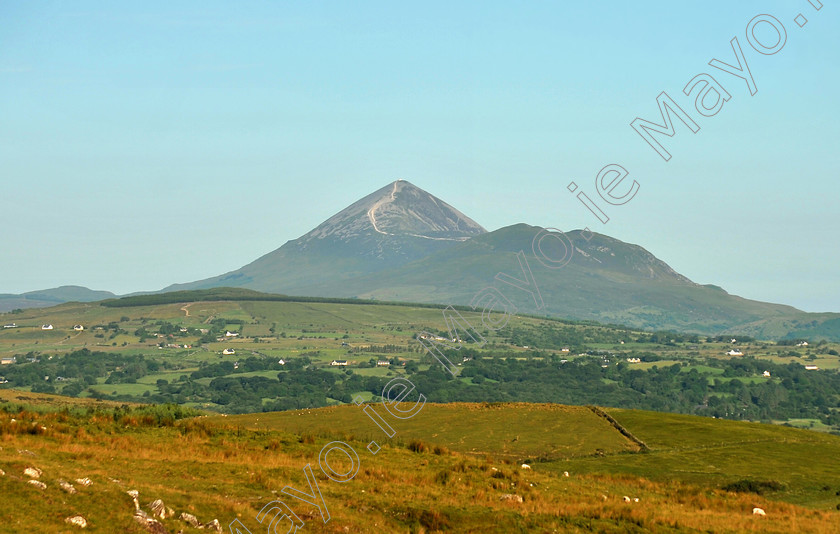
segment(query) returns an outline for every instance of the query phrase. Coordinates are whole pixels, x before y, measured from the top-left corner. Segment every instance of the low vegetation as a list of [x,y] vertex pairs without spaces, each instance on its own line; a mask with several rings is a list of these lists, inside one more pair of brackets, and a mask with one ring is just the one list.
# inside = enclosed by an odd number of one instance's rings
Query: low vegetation
[[[171,532],[200,532],[179,518],[185,511],[206,524],[216,518],[224,527],[236,518],[253,534],[265,530],[255,516],[288,485],[306,490],[303,466],[311,465],[331,518],[325,524],[316,508],[291,498],[284,499],[306,525],[300,532],[459,532],[483,530],[497,532],[708,532],[836,532],[840,486],[827,464],[821,474],[808,473],[808,482],[787,475],[798,468],[800,454],[813,459],[840,453],[840,438],[800,430],[637,411],[611,410],[617,421],[652,446],[650,453],[637,452],[624,435],[586,408],[549,405],[427,405],[413,419],[393,424],[399,433],[390,440],[379,434],[380,449],[374,457],[366,451],[371,424],[356,406],[271,414],[147,421],[135,409],[106,404],[90,411],[86,401],[77,407],[35,409],[43,398],[28,397],[22,406],[0,412],[0,489],[4,497],[4,531],[78,532],[64,520],[77,514],[86,518],[89,532],[145,532],[132,517],[135,508],[127,491],[137,490],[141,508],[151,514],[150,502],[160,498],[176,515],[159,521]],[[359,473],[343,484],[327,478],[318,467],[319,450],[334,440],[343,440],[360,454]],[[734,475],[756,459],[755,442],[774,443],[774,461],[755,467],[762,475],[724,482],[719,475],[696,473],[691,466],[719,462],[722,446]],[[551,458],[532,458],[529,449],[550,435],[569,446]],[[480,424],[494,437],[457,444],[457,430],[472,423]],[[26,468],[37,468],[44,490],[27,483]],[[344,460],[331,458],[331,465],[338,471],[350,468]],[[759,433],[746,440],[757,428],[775,432],[775,440]],[[668,437],[676,424],[687,428],[675,438]],[[76,494],[60,488],[64,480],[75,486]],[[766,518],[753,515],[754,506],[766,510]],[[795,456],[784,452],[790,444],[798,444]],[[35,432],[9,430],[34,426],[42,430]],[[779,486],[764,483],[779,475]],[[88,478],[90,487],[73,482]]]

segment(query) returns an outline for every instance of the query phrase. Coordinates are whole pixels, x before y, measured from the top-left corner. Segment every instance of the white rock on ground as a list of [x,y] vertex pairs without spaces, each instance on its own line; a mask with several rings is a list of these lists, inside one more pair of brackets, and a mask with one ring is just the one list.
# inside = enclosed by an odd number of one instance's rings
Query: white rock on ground
[[38,479],[42,475],[42,471],[40,469],[33,467],[28,467],[24,469],[24,475],[34,479]]
[[86,487],[92,485],[92,481],[88,478],[87,477],[83,478],[77,479],[74,481],[81,486]]
[[179,518],[191,526],[195,528],[202,528],[202,524],[194,515],[184,512],[183,511]]
[[148,504],[148,506],[151,510],[153,516],[157,516],[161,519],[166,519],[167,515],[167,511],[164,503],[160,498]]
[[152,534],[168,534],[168,532],[161,522],[155,519],[150,517],[144,512],[142,510],[138,510],[133,517],[137,522]]
[[87,522],[85,518],[79,515],[69,517],[65,519],[65,522],[78,527],[83,528],[87,528]]
[[135,509],[138,513],[140,510],[139,501],[138,503],[139,492],[136,490],[130,490],[126,492],[128,493],[127,494],[132,497],[135,508]]
[[44,483],[37,480],[29,480],[28,483],[40,489],[46,489],[47,485]]
[[74,494],[78,492],[77,491],[76,489],[73,485],[66,482],[62,480],[63,481],[59,481],[59,485],[61,489],[70,494]]

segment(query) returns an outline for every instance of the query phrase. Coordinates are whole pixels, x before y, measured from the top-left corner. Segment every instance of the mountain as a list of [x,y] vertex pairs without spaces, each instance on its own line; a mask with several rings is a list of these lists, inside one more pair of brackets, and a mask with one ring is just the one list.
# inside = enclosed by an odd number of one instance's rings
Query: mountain
[[276,250],[241,268],[223,275],[191,283],[172,285],[163,291],[207,288],[223,286],[242,287],[261,291],[300,294],[303,289],[339,282],[401,266],[485,233],[483,227],[447,203],[404,180],[398,180],[353,203],[301,237],[288,242]]
[[[580,230],[566,233],[574,247],[569,262],[561,268],[542,265],[531,243],[542,228],[521,223],[489,232],[455,208],[406,181],[398,180],[355,202],[303,236],[235,271],[197,282],[170,286],[163,291],[233,287],[302,296],[371,298],[379,300],[468,305],[479,291],[492,285],[501,291],[521,312],[620,324],[647,329],[670,329],[710,334],[737,333],[769,338],[817,336],[840,340],[840,314],[809,314],[788,306],[755,301],[731,295],[718,286],[696,284],[640,246],[595,233],[584,238]],[[525,279],[516,254],[522,251],[537,288],[538,297],[496,279],[498,272]]]
[[[532,241],[544,229],[520,223],[490,232],[449,204],[406,181],[397,180],[349,205],[309,232],[235,271],[196,282],[172,285],[156,293],[226,287],[297,296],[326,297],[351,297],[406,302],[469,305],[477,293],[492,285],[514,304],[518,312],[618,324],[647,329],[668,329],[709,334],[733,333],[771,339],[800,338],[840,340],[840,313],[809,314],[788,306],[755,301],[731,295],[718,286],[696,284],[641,247],[599,234],[583,236],[580,230],[567,232],[572,252],[569,261],[561,268],[539,260]],[[0,312],[20,308],[43,307],[70,301],[94,301],[116,296],[111,293],[72,285],[17,295],[0,295]],[[533,275],[532,287],[527,291],[497,279],[498,272],[522,280]],[[524,273],[517,255],[521,251],[528,268]],[[542,251],[560,257],[564,251]]]
[[[491,285],[500,290],[522,313],[541,314],[619,324],[648,329],[672,329],[707,333],[738,332],[777,337],[788,333],[784,327],[775,332],[767,331],[768,321],[789,321],[806,314],[793,307],[750,300],[731,295],[718,287],[696,284],[638,245],[629,244],[605,235],[594,234],[586,241],[578,230],[566,233],[574,247],[570,261],[560,269],[545,267],[534,254],[531,241],[543,228],[518,224],[484,234],[402,266],[375,275],[301,288],[306,295],[372,298],[380,300],[469,305],[477,292]],[[522,280],[526,279],[515,255],[522,250],[537,288],[537,297],[494,278],[500,272]]]
[[0,312],[7,312],[17,309],[38,308],[52,306],[66,302],[93,302],[117,296],[109,291],[102,291],[92,290],[85,287],[69,285],[49,289],[33,291],[21,294],[0,294]]

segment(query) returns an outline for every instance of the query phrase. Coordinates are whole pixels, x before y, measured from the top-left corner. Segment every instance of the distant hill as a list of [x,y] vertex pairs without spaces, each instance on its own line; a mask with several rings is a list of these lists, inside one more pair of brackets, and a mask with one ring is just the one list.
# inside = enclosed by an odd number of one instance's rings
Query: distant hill
[[0,312],[6,312],[18,309],[39,308],[52,306],[66,302],[93,302],[117,296],[109,291],[98,291],[79,286],[62,286],[50,289],[34,291],[21,294],[0,294]]

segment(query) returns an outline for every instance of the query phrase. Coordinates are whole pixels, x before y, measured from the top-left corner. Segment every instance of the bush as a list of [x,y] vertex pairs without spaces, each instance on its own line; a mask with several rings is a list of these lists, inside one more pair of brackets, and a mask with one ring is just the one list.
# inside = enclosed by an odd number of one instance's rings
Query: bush
[[726,485],[722,487],[722,490],[739,493],[754,493],[759,495],[763,495],[765,491],[779,491],[783,489],[783,485],[776,481],[761,481],[744,479]]
[[414,452],[423,453],[428,451],[428,447],[423,441],[414,439],[408,445],[408,449]]

